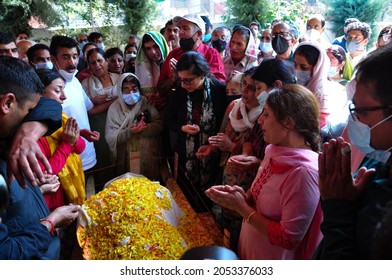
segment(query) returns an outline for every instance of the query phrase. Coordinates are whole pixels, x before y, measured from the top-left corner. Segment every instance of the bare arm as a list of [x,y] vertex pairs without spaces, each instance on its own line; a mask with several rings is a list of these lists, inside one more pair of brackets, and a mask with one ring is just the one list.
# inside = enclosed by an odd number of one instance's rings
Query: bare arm
[[9,183],[13,181],[14,177],[18,181],[19,185],[24,188],[28,187],[22,174],[24,174],[27,180],[34,186],[40,185],[45,182],[45,176],[39,164],[39,160],[43,164],[44,168],[48,173],[53,173],[49,162],[43,154],[37,143],[38,139],[46,133],[48,128],[45,123],[35,121],[31,121],[22,124],[15,135],[9,152],[9,158],[8,165],[7,163]]

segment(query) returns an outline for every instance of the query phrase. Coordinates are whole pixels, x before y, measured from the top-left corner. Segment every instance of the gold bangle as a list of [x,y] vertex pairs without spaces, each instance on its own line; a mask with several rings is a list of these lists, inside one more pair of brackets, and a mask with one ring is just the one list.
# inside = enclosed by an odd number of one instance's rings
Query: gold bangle
[[245,220],[245,221],[249,223],[251,217],[255,212],[256,214],[256,210],[255,210],[251,212]]

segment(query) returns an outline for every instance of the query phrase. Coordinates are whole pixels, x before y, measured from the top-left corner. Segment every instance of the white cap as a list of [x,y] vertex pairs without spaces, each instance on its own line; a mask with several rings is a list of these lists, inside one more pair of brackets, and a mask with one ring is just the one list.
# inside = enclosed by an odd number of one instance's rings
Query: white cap
[[199,15],[195,14],[190,14],[186,15],[182,16],[184,17],[178,16],[174,17],[173,20],[174,25],[178,26],[182,20],[186,20],[196,25],[201,29],[203,34],[205,33],[205,23],[203,19]]

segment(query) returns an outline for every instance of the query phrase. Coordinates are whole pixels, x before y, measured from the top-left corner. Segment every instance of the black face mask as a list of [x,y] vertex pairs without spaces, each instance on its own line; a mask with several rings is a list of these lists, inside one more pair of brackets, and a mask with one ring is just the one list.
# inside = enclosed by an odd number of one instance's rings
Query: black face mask
[[195,43],[195,40],[194,42],[193,37],[196,33],[192,35],[193,36],[187,39],[180,39],[180,45],[181,49],[185,52],[191,51]]
[[223,52],[226,49],[227,45],[227,41],[223,41],[225,40],[217,39],[219,40],[212,41],[212,47],[216,49],[219,53]]
[[279,55],[283,54],[283,53],[287,52],[287,51],[289,47],[289,42],[285,39],[278,35],[272,40],[272,46],[275,52]]

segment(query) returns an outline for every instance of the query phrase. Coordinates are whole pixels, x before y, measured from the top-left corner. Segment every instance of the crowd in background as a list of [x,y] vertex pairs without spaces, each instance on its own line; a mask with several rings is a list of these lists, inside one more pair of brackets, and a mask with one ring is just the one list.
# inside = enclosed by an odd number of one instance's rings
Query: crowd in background
[[[12,123],[12,130],[1,129],[2,139],[15,139],[9,150],[9,141],[2,142],[2,170],[7,167],[7,158],[15,152],[17,141],[30,131],[39,148],[36,175],[27,176],[29,194],[21,193],[23,181],[19,176],[10,189],[10,202],[1,216],[0,258],[70,259],[74,257],[76,221],[79,209],[85,199],[102,190],[106,182],[127,172],[139,173],[165,186],[168,174],[174,177],[195,212],[210,212],[222,229],[225,244],[242,259],[366,259],[391,257],[383,249],[390,245],[378,227],[389,227],[389,222],[380,223],[387,211],[392,192],[390,165],[392,100],[391,96],[392,26],[388,25],[381,30],[374,48],[368,44],[372,31],[368,24],[352,17],[346,20],[342,36],[335,38],[332,43],[324,42],[325,18],[318,14],[308,16],[305,34],[299,34],[299,27],[276,18],[269,27],[262,30],[259,23],[214,28],[208,17],[189,14],[170,19],[161,30],[130,36],[124,49],[114,46],[106,49],[104,36],[100,33],[80,34],[76,39],[60,35],[53,36],[49,45],[33,42],[25,31],[14,37],[0,31],[0,93],[4,123]],[[377,245],[372,237],[378,233],[377,241],[388,245]],[[43,128],[33,129],[40,123],[50,123]],[[33,238],[43,239],[31,246]],[[39,93],[42,97],[25,97]],[[40,205],[41,212],[31,210]]]

